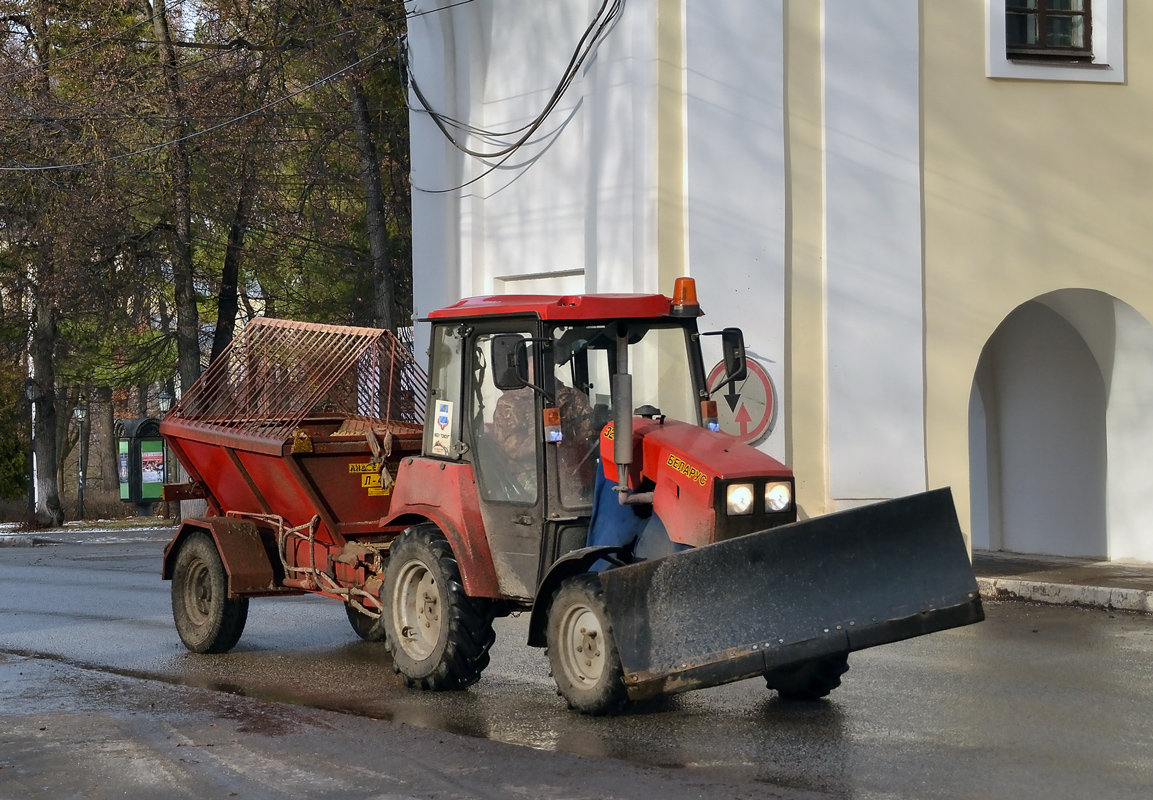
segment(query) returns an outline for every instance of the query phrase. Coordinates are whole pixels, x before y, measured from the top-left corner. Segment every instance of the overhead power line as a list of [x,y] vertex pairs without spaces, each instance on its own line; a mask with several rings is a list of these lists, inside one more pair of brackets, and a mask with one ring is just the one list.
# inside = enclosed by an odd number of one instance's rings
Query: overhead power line
[[[626,0],[604,0],[578,42],[564,72],[541,112],[526,124],[512,130],[500,131],[475,126],[448,116],[434,110],[410,70],[409,83],[422,108],[412,110],[426,112],[441,132],[454,147],[475,158],[485,160],[500,159],[486,170],[470,180],[457,186],[445,189],[434,190],[413,186],[419,191],[431,194],[453,192],[475,183],[502,166],[536,134],[556,107],[580,72],[586,60],[596,51],[604,37],[621,15]],[[495,148],[487,151],[474,149],[463,143],[449,128],[485,141]],[[511,143],[505,139],[520,134]]]
[[423,11],[414,12],[406,15],[409,18],[413,18],[443,11],[474,2],[474,0],[458,0],[460,1],[449,5],[434,8]]

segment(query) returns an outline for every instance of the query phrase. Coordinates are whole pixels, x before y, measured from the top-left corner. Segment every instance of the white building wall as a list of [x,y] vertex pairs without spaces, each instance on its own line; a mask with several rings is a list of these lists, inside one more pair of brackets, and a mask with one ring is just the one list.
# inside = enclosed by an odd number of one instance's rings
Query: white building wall
[[[697,278],[699,297],[707,316],[699,322],[704,330],[734,325],[743,328],[748,349],[766,366],[778,389],[784,386],[785,319],[785,186],[783,6],[781,0],[720,4],[706,0],[687,0],[685,32],[688,273]],[[760,448],[783,461],[787,423],[782,411],[771,435]],[[712,362],[719,360],[719,348],[713,348]]]
[[919,4],[917,0],[824,0],[825,166],[830,490],[839,507],[865,500],[901,496],[926,489],[924,410],[922,254],[919,65]]
[[[657,173],[656,64],[656,0],[629,0],[617,28],[609,34],[587,75],[583,90],[590,106],[586,120],[589,131],[586,158],[589,164],[588,187],[586,193],[586,292],[657,292],[657,245],[656,212]],[[599,4],[594,1],[588,4],[589,17]]]
[[[414,111],[410,116],[410,150],[412,194],[413,254],[413,295],[414,317],[420,318],[460,297],[460,201],[456,193],[434,193],[426,191],[451,187],[463,182],[465,156],[445,139],[427,114]],[[470,41],[467,35],[458,36],[458,27],[467,25],[471,17],[462,9],[450,9],[412,17],[408,20],[410,69],[416,74],[427,99],[438,111],[457,118],[467,114],[467,83],[462,103],[458,64],[468,65],[470,58]],[[414,332],[417,355],[422,355],[428,344],[428,324],[417,324]],[[447,4],[442,0],[431,3],[406,2],[409,14]],[[419,109],[419,101],[410,95],[410,105]]]
[[[412,165],[414,245],[414,300],[418,317],[464,296],[501,293],[656,292],[655,0],[629,0],[622,15],[539,130],[507,160],[485,175],[501,158],[477,159],[452,146],[412,97]],[[552,0],[545,6],[535,0],[478,0],[472,3],[409,19],[409,46],[413,73],[434,109],[476,127],[510,133],[530,122],[545,108],[581,36],[601,4],[593,0]],[[493,151],[499,147],[478,137],[459,134],[458,141],[476,151]],[[450,6],[451,0],[408,4],[410,12]],[[417,336],[422,348],[428,331],[420,330]],[[515,141],[522,134],[510,134],[503,141]]]
[[[466,190],[483,225],[474,224],[474,235],[480,233],[469,294],[493,294],[495,279],[529,273],[564,272],[584,268],[588,136],[590,132],[583,110],[583,80],[566,94],[538,132],[502,166]],[[486,80],[468,119],[474,124],[498,131],[512,131],[529,125],[544,109],[568,63],[578,36],[588,23],[588,2],[552,2],[544,12],[534,0],[492,0],[481,4],[492,18],[484,46]],[[470,160],[475,174],[488,169],[486,162]],[[512,134],[505,140],[513,140],[525,134]],[[478,141],[480,149],[494,149]]]
[[[455,193],[429,194],[478,177],[491,164],[458,153],[419,111],[413,114],[414,260],[416,306],[421,315],[465,295],[531,291],[668,292],[657,280],[658,125],[676,124],[657,110],[657,0],[629,0],[620,19],[537,136],[499,169]],[[918,46],[918,0],[825,0],[826,221],[830,483],[833,497],[843,503],[906,494],[925,488],[923,405]],[[786,185],[783,0],[713,3],[683,0],[685,269],[697,279],[707,327],[738,325],[776,383],[783,388],[786,341]],[[413,19],[409,30],[414,74],[437,109],[485,129],[512,130],[526,123],[543,108],[588,20],[599,5],[595,0],[480,0]],[[787,409],[782,409],[774,433],[761,448],[783,459]]]

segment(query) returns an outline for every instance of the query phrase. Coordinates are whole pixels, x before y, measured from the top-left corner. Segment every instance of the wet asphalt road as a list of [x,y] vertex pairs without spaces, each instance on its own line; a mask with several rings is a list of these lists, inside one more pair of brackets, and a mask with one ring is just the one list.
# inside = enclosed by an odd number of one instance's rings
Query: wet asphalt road
[[[403,689],[382,646],[357,641],[339,603],[321,598],[255,599],[241,644],[225,656],[198,656],[185,652],[171,624],[167,584],[159,580],[159,556],[168,535],[158,532],[108,536],[84,533],[50,537],[74,543],[35,547],[0,547],[0,654],[0,720],[26,713],[38,692],[18,690],[23,681],[53,688],[53,707],[67,712],[71,696],[43,671],[66,670],[78,686],[146,678],[135,691],[121,690],[126,698],[151,694],[182,698],[189,709],[256,698],[295,705],[276,714],[323,714],[327,728],[362,725],[373,719],[409,725],[386,729],[406,741],[441,732],[551,751],[559,758],[583,757],[581,769],[600,775],[626,768],[706,796],[768,796],[825,796],[859,798],[1147,798],[1153,795],[1153,617],[1011,604],[988,604],[986,623],[852,655],[844,685],[825,703],[781,703],[755,680],[656,701],[618,719],[588,719],[568,711],[555,693],[542,652],[523,647],[527,618],[500,620],[492,664],[479,684],[465,692],[433,695]],[[536,796],[604,796],[604,791],[578,782]],[[559,761],[520,767],[539,779]],[[4,784],[5,753],[0,750],[0,797]],[[469,740],[449,739],[463,754]]]

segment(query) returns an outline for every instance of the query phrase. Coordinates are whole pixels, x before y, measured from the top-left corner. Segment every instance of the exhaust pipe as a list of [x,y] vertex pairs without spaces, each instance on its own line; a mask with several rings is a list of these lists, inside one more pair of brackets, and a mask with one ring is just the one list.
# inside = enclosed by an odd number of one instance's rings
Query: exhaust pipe
[[628,370],[628,336],[627,330],[617,337],[617,371],[612,377],[612,393],[614,437],[614,461],[616,465],[618,478],[618,499],[621,505],[648,504],[653,503],[653,492],[635,493],[628,488],[628,478],[629,468],[633,460],[633,410],[632,377]]

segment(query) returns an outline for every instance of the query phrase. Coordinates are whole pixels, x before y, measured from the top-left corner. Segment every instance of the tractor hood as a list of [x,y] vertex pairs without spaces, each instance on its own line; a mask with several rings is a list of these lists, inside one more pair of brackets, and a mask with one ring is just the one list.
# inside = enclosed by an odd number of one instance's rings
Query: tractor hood
[[[787,482],[792,490],[792,472],[784,464],[727,434],[668,419],[633,418],[633,460],[629,469],[628,486],[635,491],[652,491],[654,510],[664,523],[672,541],[693,546],[701,546],[712,542],[796,521],[795,502],[781,513],[766,510],[763,497],[767,482]],[[734,483],[751,483],[756,501],[748,514],[732,516],[726,512],[725,491]],[[607,480],[618,482],[617,469],[613,462],[615,426],[609,424],[601,431],[601,458]]]

